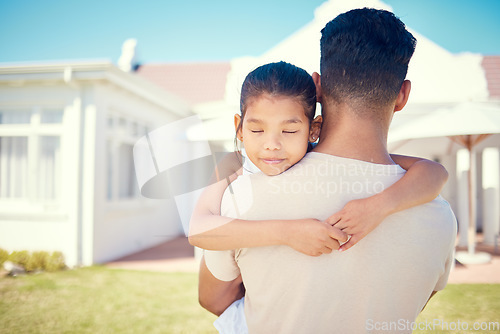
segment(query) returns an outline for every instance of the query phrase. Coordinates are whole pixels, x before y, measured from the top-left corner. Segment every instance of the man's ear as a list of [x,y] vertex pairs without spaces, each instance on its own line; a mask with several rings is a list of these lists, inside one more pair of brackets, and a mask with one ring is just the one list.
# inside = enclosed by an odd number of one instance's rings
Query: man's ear
[[394,111],[395,112],[402,110],[406,104],[408,100],[410,94],[411,88],[411,83],[409,80],[405,80],[402,85],[396,100]]
[[235,114],[234,117],[234,122],[235,130],[237,138],[241,141],[243,141],[242,130],[243,129],[239,126],[241,121],[241,117],[239,114]]
[[318,116],[312,121],[311,122],[309,134],[309,142],[313,143],[314,142],[319,138],[321,130],[322,120],[322,116]]
[[322,94],[321,81],[321,77],[319,73],[315,72],[313,72],[312,77],[316,87],[317,102],[321,103],[322,101]]

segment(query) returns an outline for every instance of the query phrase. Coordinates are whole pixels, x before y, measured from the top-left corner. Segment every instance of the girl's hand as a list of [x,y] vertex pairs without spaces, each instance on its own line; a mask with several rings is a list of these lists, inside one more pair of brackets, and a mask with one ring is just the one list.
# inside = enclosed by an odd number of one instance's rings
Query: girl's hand
[[363,199],[353,200],[347,203],[344,208],[327,219],[325,222],[341,230],[351,236],[349,240],[339,248],[339,251],[344,251],[352,247],[374,229],[387,217],[388,213],[383,205],[383,202],[378,201],[377,195]]
[[337,227],[331,225],[325,222],[322,222],[316,219],[301,219],[287,222],[284,230],[284,244],[306,255],[313,256],[318,256],[331,253],[333,250],[337,250],[341,244],[347,241],[347,233],[343,232]]

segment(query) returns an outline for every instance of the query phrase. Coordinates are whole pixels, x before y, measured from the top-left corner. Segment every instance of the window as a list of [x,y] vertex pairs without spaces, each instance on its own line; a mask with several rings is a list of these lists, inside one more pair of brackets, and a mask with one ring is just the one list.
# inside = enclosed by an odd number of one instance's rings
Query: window
[[41,123],[46,124],[55,124],[62,123],[62,120],[63,114],[62,110],[45,110],[41,112]]
[[18,111],[0,111],[0,124],[27,124],[31,123],[31,117],[32,111],[20,110]]
[[107,138],[107,197],[109,201],[120,201],[134,199],[140,197],[140,192],[136,178],[133,157],[133,147],[137,140],[145,134],[147,129],[146,126],[130,118],[114,114],[108,117],[107,124],[108,135]]
[[30,110],[0,110],[0,200],[4,205],[14,202],[34,204],[43,203],[53,203],[61,199],[61,157],[60,153],[63,111],[38,108]]
[[56,136],[40,136],[38,141],[39,145],[38,150],[38,163],[37,165],[38,169],[36,187],[37,192],[36,197],[42,199],[55,200],[60,198],[60,177],[61,173],[60,168],[61,163],[60,152],[60,138]]
[[9,198],[20,198],[27,197],[28,193],[28,159],[27,155],[28,149],[28,137],[0,137],[0,199]]
[[119,183],[118,196],[120,198],[130,198],[137,197],[139,194],[138,184],[136,180],[135,171],[133,160],[133,145],[129,144],[121,144],[118,149],[118,168],[119,166],[118,174],[120,177],[121,182]]

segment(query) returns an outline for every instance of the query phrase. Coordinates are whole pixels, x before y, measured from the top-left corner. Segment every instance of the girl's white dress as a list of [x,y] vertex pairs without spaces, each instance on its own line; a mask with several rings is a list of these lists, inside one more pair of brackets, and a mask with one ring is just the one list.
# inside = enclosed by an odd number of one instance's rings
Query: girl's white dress
[[214,327],[218,330],[220,334],[248,334],[248,330],[244,310],[244,297],[232,303],[217,319],[214,323]]

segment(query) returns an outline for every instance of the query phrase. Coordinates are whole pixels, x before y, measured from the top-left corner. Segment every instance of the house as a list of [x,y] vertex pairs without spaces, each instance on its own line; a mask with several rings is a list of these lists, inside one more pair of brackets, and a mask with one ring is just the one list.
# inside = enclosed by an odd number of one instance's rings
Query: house
[[[151,135],[172,124],[180,124],[194,115],[196,120],[201,120],[203,131],[187,129],[180,138],[196,154],[207,149],[207,140],[211,151],[232,151],[234,138],[233,115],[239,112],[239,91],[244,78],[251,69],[268,62],[284,60],[304,68],[310,73],[319,70],[319,42],[321,29],[334,16],[355,7],[391,8],[379,0],[362,0],[340,1],[330,0],[318,7],[312,21],[260,56],[237,58],[227,62],[208,63],[144,64],[138,67],[125,63],[123,69],[137,69],[132,72],[123,71],[109,62],[79,62],[28,64],[0,64],[0,247],[9,250],[55,250],[64,252],[69,266],[106,262],[155,245],[185,233],[195,196],[171,196],[154,198],[141,196],[137,181],[142,163],[134,166],[133,157],[134,145],[141,142],[151,150]],[[391,130],[431,113],[438,109],[472,101],[486,102],[500,106],[500,56],[486,56],[475,54],[452,54],[412,30],[418,40],[417,50],[410,64],[408,77],[412,82],[412,95],[404,111],[396,114]],[[496,134],[482,142],[475,151],[478,208],[477,213],[478,226],[485,230],[485,242],[494,243],[498,235],[499,223],[500,135]],[[441,151],[434,141],[413,145],[390,142],[389,151],[425,157],[442,162],[451,175],[443,194],[456,211],[462,231],[468,223],[465,201],[467,196],[465,173],[469,167],[463,163],[464,151],[456,147]],[[187,173],[178,180],[182,184],[193,184],[196,175]],[[151,158],[149,170],[158,173],[158,167]],[[462,233],[459,241],[463,246],[467,240]],[[129,61],[135,59],[130,51]],[[126,45],[133,49],[133,41]]]
[[110,62],[84,62],[5,64],[0,66],[0,247],[9,250],[33,250],[62,251],[69,266],[102,263],[152,246],[182,234],[179,214],[173,199],[153,200],[141,196],[137,184],[132,157],[133,145],[143,136],[157,127],[192,115],[189,104],[181,98],[165,91],[139,76],[122,71]]

